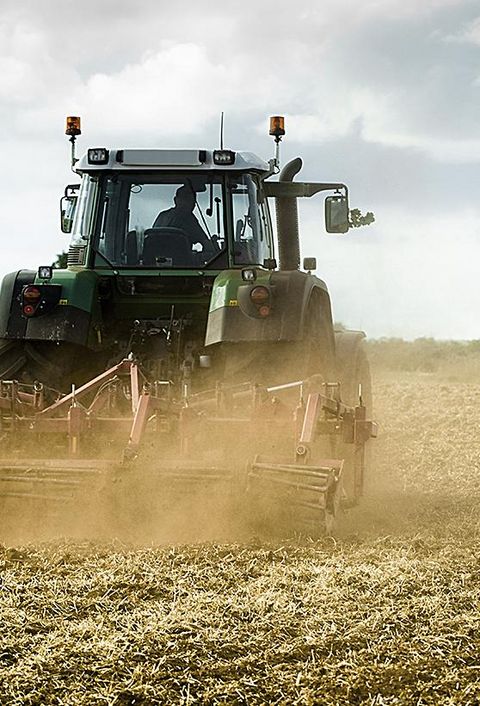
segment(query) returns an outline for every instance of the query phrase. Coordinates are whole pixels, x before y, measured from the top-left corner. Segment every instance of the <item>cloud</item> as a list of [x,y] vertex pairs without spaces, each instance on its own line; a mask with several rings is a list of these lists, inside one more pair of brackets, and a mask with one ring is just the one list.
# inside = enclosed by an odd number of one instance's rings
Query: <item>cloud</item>
[[469,43],[476,45],[480,45],[480,16],[474,19],[463,27],[456,33],[447,35],[443,38],[446,42]]
[[37,65],[35,72],[33,67],[38,57],[43,57],[44,42],[39,33],[21,25],[15,27],[12,33],[5,24],[0,24],[0,60],[2,67],[2,71],[0,75],[0,100],[3,106],[20,107],[27,105],[39,97],[42,87],[37,77],[50,73],[52,67],[44,64],[41,68]]
[[[480,162],[480,131],[476,130],[477,136],[472,138],[452,134],[454,130],[447,132],[442,130],[436,131],[435,126],[416,123],[411,121],[411,106],[412,100],[410,96],[385,92],[376,93],[367,89],[356,93],[358,112],[362,119],[362,137],[368,142],[394,147],[414,149],[424,152],[433,160],[452,164],[467,162]],[[430,92],[427,84],[425,91]],[[424,117],[421,123],[426,122]]]
[[320,141],[335,139],[361,127],[359,134],[368,142],[423,150],[436,160],[468,161],[476,158],[480,122],[476,64],[458,62],[456,56],[445,50],[444,27],[465,26],[466,9],[471,4],[463,0],[367,0],[362,3],[347,0],[303,3],[299,13],[293,13],[289,3],[267,0],[256,7],[255,15],[238,11],[238,6],[230,0],[209,11],[185,0],[175,4],[145,0],[140,14],[127,2],[115,4],[85,2],[74,32],[69,31],[73,2],[22,3],[21,7],[7,0],[2,46],[3,62],[7,69],[0,79],[0,94],[7,104],[21,106],[25,113],[12,127],[27,134],[33,121],[46,134],[58,113],[83,111],[95,130],[109,127],[111,133],[153,132],[154,123],[168,136],[197,134],[224,109],[241,118],[255,108],[258,116],[272,108],[287,113],[302,139]]
[[[208,121],[217,120],[220,107],[226,106],[231,113],[240,114],[245,110],[244,94],[237,89],[248,81],[248,75],[251,68],[248,63],[231,57],[227,64],[213,62],[205,47],[191,43],[166,46],[158,51],[145,54],[139,62],[125,66],[121,71],[108,75],[102,73],[93,75],[85,84],[78,87],[73,97],[73,103],[81,109],[88,108],[95,119],[91,126],[96,133],[122,134],[136,132],[139,136],[154,135],[161,140],[179,137],[188,138],[202,134]],[[275,91],[275,80],[259,77],[249,88],[249,100],[262,107],[272,99]],[[111,117],[106,124],[105,115]]]

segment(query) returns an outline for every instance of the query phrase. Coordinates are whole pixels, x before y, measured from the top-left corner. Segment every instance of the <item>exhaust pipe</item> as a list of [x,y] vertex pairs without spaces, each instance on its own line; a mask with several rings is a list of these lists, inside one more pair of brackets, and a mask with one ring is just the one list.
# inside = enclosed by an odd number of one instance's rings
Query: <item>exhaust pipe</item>
[[[298,270],[300,265],[300,251],[299,234],[298,211],[297,199],[288,197],[278,197],[275,199],[276,207],[276,213],[277,231],[279,251],[279,270]],[[297,157],[286,164],[280,173],[279,177],[279,181],[291,182],[295,176],[301,170],[303,163],[301,158]]]

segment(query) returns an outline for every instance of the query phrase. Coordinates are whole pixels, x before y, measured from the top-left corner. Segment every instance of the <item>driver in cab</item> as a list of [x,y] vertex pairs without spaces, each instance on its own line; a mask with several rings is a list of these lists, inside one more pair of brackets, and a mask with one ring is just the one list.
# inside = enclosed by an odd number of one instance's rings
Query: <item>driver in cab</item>
[[153,228],[169,227],[181,229],[189,239],[190,247],[198,243],[202,245],[202,252],[208,257],[215,255],[215,249],[212,241],[208,238],[193,212],[196,202],[196,198],[195,193],[190,186],[184,185],[177,189],[174,199],[175,206],[159,213],[153,224]]

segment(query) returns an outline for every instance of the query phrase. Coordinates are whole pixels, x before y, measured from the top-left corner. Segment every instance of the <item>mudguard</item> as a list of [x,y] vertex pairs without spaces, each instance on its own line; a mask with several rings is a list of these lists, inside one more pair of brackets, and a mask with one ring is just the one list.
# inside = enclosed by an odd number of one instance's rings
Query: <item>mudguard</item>
[[[205,342],[206,346],[224,342],[273,341],[301,341],[305,335],[306,315],[309,303],[314,294],[320,305],[328,334],[333,346],[333,327],[329,294],[325,283],[317,277],[298,271],[283,271],[273,272],[257,269],[255,282],[244,282],[240,270],[226,270],[219,274],[214,283],[207,326]],[[254,287],[259,285],[267,287],[270,293],[271,313],[267,316],[262,318],[251,304],[250,293]]]
[[9,339],[63,341],[91,347],[95,347],[95,340],[91,329],[92,313],[96,307],[98,275],[90,271],[54,270],[54,275],[49,284],[59,285],[61,289],[59,303],[46,313],[37,316],[27,317],[23,315],[20,296],[25,285],[36,284],[41,288],[45,280],[39,280],[35,271],[21,270],[4,276],[0,292],[0,338]]
[[33,283],[36,275],[36,271],[26,270],[20,270],[8,274],[3,278],[0,293],[0,338],[22,339],[26,338],[27,319],[22,315],[20,297],[22,290],[25,285]]

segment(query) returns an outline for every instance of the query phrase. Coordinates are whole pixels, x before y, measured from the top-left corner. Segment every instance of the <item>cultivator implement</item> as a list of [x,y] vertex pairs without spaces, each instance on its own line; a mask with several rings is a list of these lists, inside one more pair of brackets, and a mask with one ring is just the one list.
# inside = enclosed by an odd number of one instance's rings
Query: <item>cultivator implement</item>
[[[366,419],[365,406],[348,407],[341,402],[339,385],[325,384],[315,378],[269,387],[252,384],[231,385],[218,384],[215,389],[193,393],[183,384],[181,396],[170,381],[149,381],[134,360],[126,359],[68,394],[59,394],[37,382],[29,386],[13,381],[0,381],[0,420],[2,451],[0,461],[0,503],[34,503],[46,517],[52,508],[87,507],[98,495],[108,497],[116,515],[116,491],[127,488],[126,501],[140,489],[139,498],[154,500],[158,512],[187,499],[221,497],[243,506],[255,523],[317,535],[331,530],[342,499],[342,484],[347,471],[352,477],[356,500],[362,491],[365,443],[377,433],[375,423]],[[342,453],[349,447],[351,462],[348,470]]]

